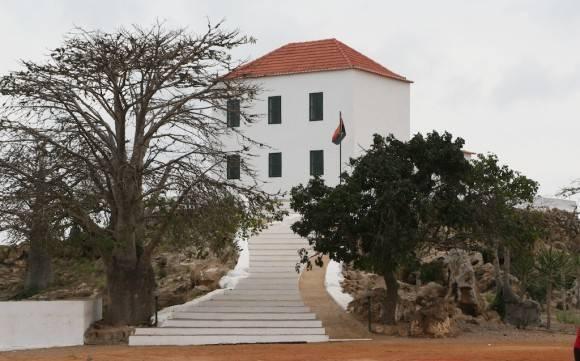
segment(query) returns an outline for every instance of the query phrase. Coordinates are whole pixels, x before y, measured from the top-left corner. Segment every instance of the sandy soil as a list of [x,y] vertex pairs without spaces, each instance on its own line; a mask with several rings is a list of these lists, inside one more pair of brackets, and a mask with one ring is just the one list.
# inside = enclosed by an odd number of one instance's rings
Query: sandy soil
[[462,342],[458,340],[411,340],[395,339],[391,341],[335,342],[320,344],[239,345],[229,346],[171,347],[90,346],[0,353],[0,361],[54,361],[58,360],[107,361],[135,360],[144,361],[174,361],[193,360],[197,361],[230,360],[242,361],[271,360],[287,361],[293,360],[339,361],[343,360],[362,361],[378,360],[393,361],[409,361],[413,360],[432,361],[563,361],[572,360],[571,348],[572,340],[565,339],[549,342],[544,341],[504,342],[489,345],[484,339],[477,342]]
[[364,325],[350,314],[343,311],[335,302],[326,291],[324,284],[326,269],[328,262],[328,258],[324,257],[324,267],[313,266],[312,270],[303,272],[300,279],[300,292],[304,302],[317,316],[322,321],[327,333],[331,339],[364,339],[373,338],[373,334],[368,332],[368,326]]

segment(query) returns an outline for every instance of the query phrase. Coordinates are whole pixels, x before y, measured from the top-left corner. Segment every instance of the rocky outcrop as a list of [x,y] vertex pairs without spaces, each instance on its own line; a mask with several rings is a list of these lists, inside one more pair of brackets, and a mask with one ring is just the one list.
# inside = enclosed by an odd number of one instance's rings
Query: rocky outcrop
[[[107,301],[105,288],[105,272],[102,262],[98,259],[60,255],[54,259],[55,281],[53,285],[47,289],[35,294],[23,294],[23,281],[26,268],[27,250],[26,246],[0,246],[0,300],[15,299],[47,300],[92,297],[103,294],[105,305]],[[160,308],[183,303],[218,288],[220,278],[228,272],[234,265],[233,259],[223,260],[212,257],[201,259],[196,258],[197,253],[192,250],[187,249],[177,252],[163,252],[156,256],[153,261],[158,289]]]
[[386,293],[384,288],[375,288],[365,294],[361,293],[348,305],[348,310],[363,320],[368,321],[369,301],[370,300],[372,322],[377,324],[373,326],[376,333],[395,334],[404,336],[423,337],[445,337],[455,335],[456,329],[453,317],[458,311],[452,301],[446,295],[447,291],[445,287],[433,282],[418,288],[408,284],[399,282],[399,305],[397,311],[397,318],[401,323],[396,326],[389,326],[381,325],[383,318],[383,304]]
[[159,309],[183,303],[219,288],[219,281],[234,265],[233,260],[221,260],[211,257],[202,260],[193,258],[193,255],[186,252],[177,253],[169,252],[164,252],[157,256],[154,261],[154,267],[156,271],[158,292],[159,296],[158,303]]
[[470,254],[463,250],[457,249],[449,251],[446,260],[449,275],[448,296],[451,297],[463,313],[472,316],[478,316],[484,311],[485,303],[479,293],[478,285],[473,265],[483,265],[483,259],[480,253]]
[[436,337],[434,338],[446,337],[455,335],[457,331],[453,317],[456,313],[455,305],[446,296],[447,291],[444,287],[436,283],[432,282],[419,289],[415,301],[416,309],[412,316],[409,325],[409,336],[418,337]]
[[23,246],[0,246],[0,300],[8,299],[20,292],[23,287],[23,281],[26,268],[27,248]]

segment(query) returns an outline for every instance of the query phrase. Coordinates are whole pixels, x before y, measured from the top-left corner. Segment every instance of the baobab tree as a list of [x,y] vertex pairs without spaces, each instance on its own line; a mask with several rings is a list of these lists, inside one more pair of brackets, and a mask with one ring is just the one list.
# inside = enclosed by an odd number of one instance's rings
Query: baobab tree
[[[44,142],[74,161],[65,161],[62,165],[77,172],[78,179],[63,179],[56,194],[58,202],[68,217],[81,227],[94,244],[105,264],[109,304],[105,318],[110,324],[137,324],[147,322],[154,309],[154,275],[151,261],[153,253],[163,240],[173,218],[187,200],[207,193],[196,194],[202,188],[229,194],[238,199],[250,216],[268,215],[274,209],[272,196],[259,190],[257,182],[243,184],[226,179],[225,172],[226,158],[233,152],[242,156],[241,171],[251,180],[255,174],[243,159],[256,143],[229,127],[221,113],[226,111],[228,100],[240,101],[239,117],[243,122],[252,123],[256,118],[245,106],[257,95],[258,88],[241,80],[224,79],[224,75],[239,64],[230,56],[230,50],[254,40],[235,31],[225,31],[220,24],[208,26],[206,33],[195,35],[184,29],[167,29],[160,23],[149,28],[133,27],[109,33],[78,29],[67,35],[61,47],[55,49],[45,62],[22,61],[23,69],[0,78],[0,91],[8,100],[4,106],[1,127],[12,139],[29,138]],[[240,139],[240,150],[224,151],[221,139],[233,133]]]
[[65,217],[53,196],[55,183],[59,183],[61,178],[69,176],[56,159],[56,154],[51,147],[44,142],[16,142],[8,140],[0,142],[0,230],[8,232],[10,240],[15,243],[24,243],[28,244],[27,268],[24,283],[25,292],[34,292],[47,288],[53,279],[52,260],[53,249],[57,247],[56,242],[64,235],[65,223]]

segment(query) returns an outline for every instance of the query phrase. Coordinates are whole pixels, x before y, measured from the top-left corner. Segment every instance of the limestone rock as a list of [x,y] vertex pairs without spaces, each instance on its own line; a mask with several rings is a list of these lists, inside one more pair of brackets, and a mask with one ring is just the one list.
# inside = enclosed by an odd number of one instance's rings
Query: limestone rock
[[135,328],[130,326],[110,326],[106,325],[101,322],[97,322],[90,327],[85,333],[84,340],[85,345],[104,345],[127,344],[129,336],[133,334]]
[[432,282],[420,288],[417,293],[416,304],[417,308],[413,316],[409,326],[409,335],[416,337],[433,337],[438,338],[452,336],[457,332],[453,318],[456,312],[453,304],[446,296],[446,288],[436,283]]
[[477,283],[479,291],[483,293],[490,291],[495,290],[496,285],[495,276],[495,272],[494,267],[492,263],[487,263],[475,268],[475,275],[477,279]]
[[484,308],[484,303],[480,296],[475,272],[473,266],[473,262],[477,265],[483,264],[483,260],[481,254],[477,253],[479,257],[469,254],[465,250],[454,249],[448,252],[447,262],[449,273],[449,293],[457,304],[464,314],[475,316],[480,315]]

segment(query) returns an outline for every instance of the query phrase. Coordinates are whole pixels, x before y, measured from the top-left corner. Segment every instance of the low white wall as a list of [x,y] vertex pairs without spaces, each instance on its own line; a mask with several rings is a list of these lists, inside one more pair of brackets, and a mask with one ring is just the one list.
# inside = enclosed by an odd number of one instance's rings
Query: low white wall
[[84,341],[84,333],[90,324],[102,318],[102,298],[93,299],[44,301],[14,301],[0,302],[0,351],[35,348],[82,345]]

